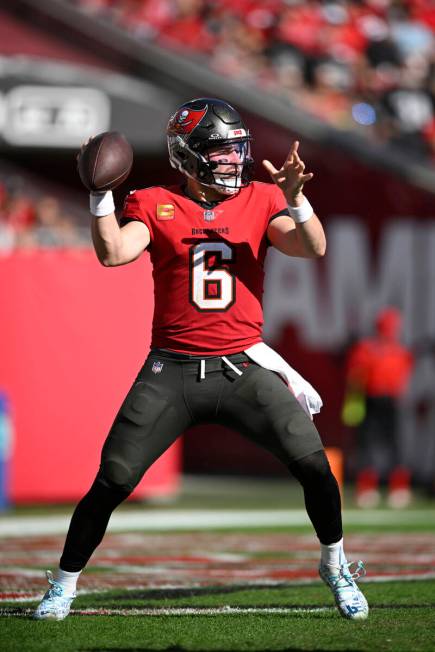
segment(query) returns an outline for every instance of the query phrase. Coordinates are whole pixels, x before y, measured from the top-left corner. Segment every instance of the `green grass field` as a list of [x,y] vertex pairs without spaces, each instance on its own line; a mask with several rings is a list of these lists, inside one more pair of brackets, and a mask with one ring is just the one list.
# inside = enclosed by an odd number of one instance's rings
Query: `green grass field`
[[[9,616],[1,619],[1,649],[5,651],[45,650],[49,652],[57,650],[217,650],[390,650],[408,652],[412,650],[432,652],[435,648],[435,581],[410,581],[378,584],[364,583],[364,590],[371,607],[369,619],[361,624],[343,620],[331,605],[331,598],[320,584],[287,588],[226,591],[173,598],[167,593],[149,591],[145,598],[142,592],[110,592],[76,599],[75,609],[123,609],[127,615],[72,615],[61,623],[34,622],[28,617]],[[216,608],[229,613],[182,614],[182,610],[189,608],[196,610]],[[263,614],[242,610],[254,607],[272,610]],[[154,615],[134,615],[135,610],[154,610]],[[231,613],[231,608],[240,608],[240,613]],[[288,609],[287,613],[279,613],[279,608]],[[19,613],[30,610],[21,606]],[[166,610],[161,616],[158,610]]]
[[[175,532],[170,530],[109,532],[84,575],[71,615],[63,622],[36,622],[31,619],[31,614],[45,588],[41,569],[54,568],[64,534],[0,538],[2,597],[0,605],[0,649],[5,652],[128,650],[207,651],[329,650],[431,652],[435,650],[435,523],[433,504],[420,498],[411,508],[391,513],[386,527],[386,509],[358,513],[348,495],[344,515],[351,523],[347,529],[348,550],[366,562],[367,576],[360,585],[370,604],[369,620],[362,622],[351,622],[341,618],[334,606],[332,595],[316,576],[318,552],[316,539],[307,525],[266,527],[200,528]],[[208,508],[212,510],[235,509],[283,509],[286,487],[274,482],[258,497],[243,485],[229,494],[222,484],[209,500],[205,491],[200,502],[186,490],[177,502],[167,507],[141,506],[147,516],[164,511],[170,516],[178,510]],[[15,516],[24,518],[37,514],[42,522],[46,515],[39,508],[14,511]],[[293,507],[302,507],[297,490],[287,501]],[[138,511],[137,504],[123,507],[125,514]]]

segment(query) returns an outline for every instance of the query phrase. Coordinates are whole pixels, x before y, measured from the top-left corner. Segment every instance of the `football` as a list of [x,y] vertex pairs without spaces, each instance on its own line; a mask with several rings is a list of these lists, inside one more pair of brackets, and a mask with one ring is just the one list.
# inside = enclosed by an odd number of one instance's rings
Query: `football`
[[104,191],[113,189],[120,185],[129,175],[133,162],[133,149],[123,134],[116,132],[103,132],[90,139],[81,149],[77,158],[77,165],[80,178],[83,184],[91,191]]

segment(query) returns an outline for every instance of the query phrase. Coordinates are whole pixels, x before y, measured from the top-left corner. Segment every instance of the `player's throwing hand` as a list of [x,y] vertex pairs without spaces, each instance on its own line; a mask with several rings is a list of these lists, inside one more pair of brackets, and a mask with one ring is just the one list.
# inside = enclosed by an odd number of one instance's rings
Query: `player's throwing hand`
[[267,160],[263,160],[263,165],[270,175],[273,181],[283,192],[289,204],[296,206],[303,201],[302,189],[305,183],[313,178],[313,173],[304,173],[305,169],[305,164],[300,158],[298,153],[299,141],[294,141],[287,157],[281,168],[278,171],[271,162]]

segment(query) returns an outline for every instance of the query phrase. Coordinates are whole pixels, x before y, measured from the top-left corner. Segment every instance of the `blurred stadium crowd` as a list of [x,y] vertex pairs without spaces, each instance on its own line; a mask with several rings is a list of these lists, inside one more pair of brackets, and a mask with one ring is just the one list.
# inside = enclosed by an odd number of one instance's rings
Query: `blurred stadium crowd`
[[21,178],[17,177],[5,177],[0,179],[0,254],[16,249],[25,249],[59,247],[84,247],[91,246],[89,228],[79,226],[76,218],[68,213],[64,202],[52,195],[29,191]]
[[435,162],[435,3],[431,0],[69,0],[86,11],[106,17],[142,40],[148,40],[202,60],[206,57],[211,69],[240,84],[256,84],[260,91],[286,98],[307,112],[339,129],[357,130],[376,142],[388,143],[416,159]]

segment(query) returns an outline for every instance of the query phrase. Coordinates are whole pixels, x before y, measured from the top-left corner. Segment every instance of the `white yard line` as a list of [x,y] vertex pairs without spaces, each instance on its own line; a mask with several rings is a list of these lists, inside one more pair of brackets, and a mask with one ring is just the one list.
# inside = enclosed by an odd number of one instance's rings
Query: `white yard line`
[[72,614],[76,613],[80,615],[136,615],[156,616],[167,615],[177,616],[184,615],[220,615],[243,614],[277,614],[304,613],[309,613],[329,611],[333,611],[335,607],[303,608],[284,608],[279,607],[273,608],[241,607],[237,607],[223,606],[225,607],[207,608],[179,607],[132,609],[86,609],[76,611],[72,610]]
[[[155,510],[149,511],[145,508],[141,510],[130,510],[113,514],[109,524],[108,532],[131,531],[205,530],[241,527],[245,528],[310,525],[305,510],[183,510]],[[0,516],[0,537],[34,536],[66,533],[72,515],[41,516]],[[435,516],[428,510],[393,511],[389,510],[350,510],[344,512],[344,525],[392,525],[403,526],[404,521],[408,524],[427,524],[431,519],[435,523]]]
[[[107,615],[112,616],[116,615],[127,616],[172,616],[213,615],[268,614],[281,614],[285,615],[297,613],[316,613],[328,611],[334,611],[336,607],[301,608],[303,607],[286,608],[277,607],[273,608],[239,607],[223,606],[225,607],[207,608],[173,607],[163,608],[150,608],[116,609],[102,608],[94,609],[90,608],[78,610],[71,609],[70,615],[91,616],[96,616]],[[25,609],[18,614],[12,613],[10,608],[0,609],[0,616],[11,615],[16,616],[18,615],[27,617],[33,613],[33,609]]]

